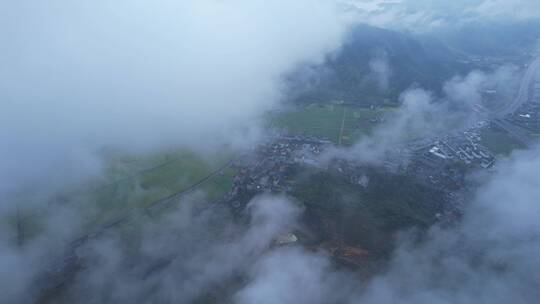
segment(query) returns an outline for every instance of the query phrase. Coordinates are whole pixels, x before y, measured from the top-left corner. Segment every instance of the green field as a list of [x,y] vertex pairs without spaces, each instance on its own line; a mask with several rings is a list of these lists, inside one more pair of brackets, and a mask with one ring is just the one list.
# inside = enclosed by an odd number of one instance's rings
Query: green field
[[350,145],[363,135],[369,134],[376,125],[375,119],[383,117],[390,108],[374,109],[342,105],[328,105],[312,104],[312,105],[283,112],[273,113],[270,118],[271,126],[275,129],[281,130],[291,134],[310,135],[328,139],[336,144],[343,145]]
[[[43,227],[42,219],[50,217],[52,210],[59,210],[68,209],[78,214],[77,218],[83,219],[79,224],[82,232],[91,231],[125,216],[129,214],[144,213],[144,207],[148,207],[155,202],[189,188],[214,172],[219,172],[192,191],[198,197],[207,201],[212,201],[221,197],[231,188],[234,172],[230,167],[217,171],[231,160],[233,154],[226,152],[207,158],[203,158],[192,152],[185,151],[164,152],[136,158],[124,156],[109,159],[104,179],[99,182],[95,181],[84,188],[70,193],[66,193],[44,206],[33,208],[22,209],[3,221],[5,225],[0,228],[12,230],[15,240],[18,234],[24,234],[24,239],[29,239],[39,234]],[[169,204],[166,209],[175,208],[175,204]],[[29,204],[18,204],[26,206]]]
[[510,155],[514,150],[524,148],[514,140],[505,132],[499,130],[495,130],[490,128],[484,128],[481,134],[482,139],[480,143],[494,153],[499,155],[506,156]]
[[[173,153],[155,155],[128,163],[126,168],[126,163],[116,163],[110,167],[111,175],[115,175],[118,180],[87,194],[86,198],[95,208],[91,213],[92,225],[108,222],[134,208],[146,207],[159,200],[184,190],[206,177],[228,162],[232,155],[221,155],[215,156],[210,159],[204,159],[189,151],[178,151]],[[232,184],[233,173],[231,169],[226,169],[195,189],[205,194],[207,200],[214,200],[227,192]],[[118,172],[127,172],[127,177],[118,174]],[[133,167],[140,170],[133,173]]]

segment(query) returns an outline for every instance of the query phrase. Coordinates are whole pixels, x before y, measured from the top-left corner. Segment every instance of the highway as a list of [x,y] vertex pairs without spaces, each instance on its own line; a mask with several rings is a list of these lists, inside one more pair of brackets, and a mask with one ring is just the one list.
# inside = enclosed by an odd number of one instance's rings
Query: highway
[[518,110],[522,105],[528,102],[530,97],[529,94],[531,86],[534,84],[536,77],[540,71],[540,57],[538,57],[530,64],[522,80],[518,94],[516,98],[510,103],[501,109],[496,111],[492,111],[491,115],[492,115],[494,119],[502,119]]
[[489,114],[491,122],[509,134],[512,138],[525,147],[529,147],[531,143],[531,139],[529,138],[524,130],[506,120],[507,117],[515,112],[523,105],[530,101],[533,96],[530,96],[531,89],[540,75],[540,57],[538,57],[530,64],[523,78],[516,98],[510,103],[504,106],[502,109],[493,111]]

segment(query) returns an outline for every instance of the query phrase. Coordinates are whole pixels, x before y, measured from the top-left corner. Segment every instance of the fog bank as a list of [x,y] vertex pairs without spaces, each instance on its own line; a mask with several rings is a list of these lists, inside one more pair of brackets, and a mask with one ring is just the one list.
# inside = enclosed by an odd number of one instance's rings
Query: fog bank
[[0,116],[0,194],[39,188],[65,187],[80,178],[98,175],[100,171],[100,149],[106,146],[135,152],[182,146],[203,150],[213,149],[223,143],[244,146],[260,134],[258,121],[263,113],[277,105],[281,97],[281,76],[299,64],[320,62],[326,54],[339,47],[348,23],[345,17],[333,1],[249,1],[245,0],[219,1],[109,1],[74,2],[62,0],[53,0],[46,3],[31,1],[3,2],[0,6],[0,66],[0,98],[2,105]]

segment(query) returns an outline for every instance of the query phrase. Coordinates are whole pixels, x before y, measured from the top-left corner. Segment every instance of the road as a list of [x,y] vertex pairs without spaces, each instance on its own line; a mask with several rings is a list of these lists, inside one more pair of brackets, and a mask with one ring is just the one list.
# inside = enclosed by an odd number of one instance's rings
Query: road
[[530,147],[531,141],[524,130],[519,127],[514,125],[506,120],[505,118],[514,113],[523,105],[530,101],[531,96],[530,95],[531,87],[534,85],[540,74],[540,57],[538,57],[530,64],[523,78],[516,98],[510,103],[501,109],[490,113],[490,120],[500,128],[508,133],[512,138],[525,147]]
[[510,103],[500,110],[494,111],[490,114],[496,119],[502,119],[518,110],[522,105],[528,102],[530,97],[529,94],[531,86],[534,84],[536,76],[540,73],[540,57],[538,57],[530,64],[522,80],[521,85],[516,98]]
[[238,158],[233,158],[201,179],[187,187],[177,192],[162,198],[150,203],[146,206],[142,208],[137,207],[133,207],[129,209],[121,216],[98,228],[96,231],[88,233],[75,239],[71,244],[77,248],[89,239],[97,238],[108,230],[128,221],[132,218],[133,211],[138,211],[147,214],[153,209],[157,207],[179,199],[184,196],[193,192],[210,180],[231,166]]

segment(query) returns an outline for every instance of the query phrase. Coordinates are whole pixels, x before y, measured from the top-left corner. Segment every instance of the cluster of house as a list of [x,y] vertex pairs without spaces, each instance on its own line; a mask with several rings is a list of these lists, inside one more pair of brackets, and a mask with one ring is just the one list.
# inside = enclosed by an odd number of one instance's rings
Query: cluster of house
[[489,150],[480,144],[481,139],[480,130],[481,129],[475,128],[464,131],[459,136],[447,136],[435,142],[423,156],[433,160],[440,160],[444,161],[449,160],[456,160],[468,165],[477,166],[483,168],[489,168],[493,166],[495,158]]
[[299,164],[308,165],[317,165],[316,158],[330,142],[311,137],[303,136],[281,136],[276,138],[272,141],[261,145],[251,154],[237,161],[234,165],[236,168],[237,173],[234,179],[232,188],[228,195],[227,200],[235,210],[243,210],[246,199],[258,193],[269,192],[287,192],[292,190],[292,186],[289,179],[292,166]]
[[[463,169],[467,167],[478,168],[491,168],[495,162],[495,158],[491,152],[480,144],[481,138],[480,131],[487,123],[480,123],[473,128],[437,139],[427,139],[410,144],[409,147],[397,149],[395,153],[389,156],[384,164],[387,169],[394,172],[397,167],[405,173],[425,181],[428,185],[441,189],[459,188],[465,182],[465,173]],[[318,165],[318,155],[332,143],[314,137],[300,136],[280,136],[267,143],[260,145],[250,156],[243,157],[234,164],[237,173],[234,179],[233,186],[226,199],[234,210],[243,210],[247,201],[256,194],[267,192],[279,193],[290,192],[294,186],[290,178],[292,169],[297,165]],[[365,188],[369,185],[370,178],[361,167],[347,161],[338,161],[335,167],[339,172],[347,176],[350,182]]]
[[487,169],[493,167],[496,159],[494,155],[485,147],[480,144],[482,139],[480,133],[482,129],[487,126],[487,122],[481,122],[475,127],[439,138],[435,139],[421,141],[409,146],[410,155],[410,161],[407,166],[408,173],[415,176],[430,185],[441,189],[461,187],[465,181],[465,168],[480,168]]

